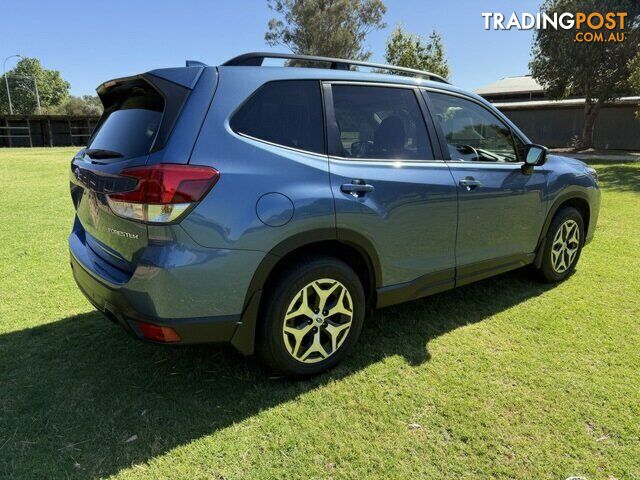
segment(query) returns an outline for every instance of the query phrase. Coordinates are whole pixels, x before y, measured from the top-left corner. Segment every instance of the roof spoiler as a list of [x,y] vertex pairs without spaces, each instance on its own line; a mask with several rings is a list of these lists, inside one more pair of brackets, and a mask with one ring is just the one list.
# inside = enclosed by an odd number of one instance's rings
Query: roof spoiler
[[188,67],[207,67],[208,65],[202,62],[195,60],[186,60],[186,62],[185,66]]

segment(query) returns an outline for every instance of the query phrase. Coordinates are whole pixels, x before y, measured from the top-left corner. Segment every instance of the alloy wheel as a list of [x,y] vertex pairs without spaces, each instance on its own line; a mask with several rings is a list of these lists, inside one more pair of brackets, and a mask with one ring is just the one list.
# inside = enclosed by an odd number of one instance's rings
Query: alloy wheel
[[334,354],[344,342],[348,335],[352,324],[353,316],[353,301],[347,288],[339,280],[324,278],[309,283],[298,292],[288,306],[283,323],[283,337],[286,348],[290,355],[297,360],[304,363],[314,363],[325,360]]
[[578,224],[574,220],[568,219],[559,227],[553,239],[551,251],[551,263],[554,271],[559,274],[566,272],[573,264],[577,256],[580,245],[580,230]]

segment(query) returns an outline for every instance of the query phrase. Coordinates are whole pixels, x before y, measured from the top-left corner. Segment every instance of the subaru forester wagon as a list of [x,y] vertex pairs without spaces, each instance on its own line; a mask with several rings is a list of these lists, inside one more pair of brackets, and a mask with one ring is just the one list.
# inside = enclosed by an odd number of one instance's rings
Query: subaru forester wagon
[[[312,375],[336,365],[354,348],[367,315],[374,309],[423,297],[527,265],[545,281],[562,281],[574,271],[583,246],[593,238],[601,200],[595,171],[579,161],[550,155],[545,148],[534,144],[498,110],[477,95],[455,88],[437,74],[349,60],[267,53],[242,54],[217,68],[189,61],[186,67],[162,69],[106,82],[97,89],[105,110],[87,146],[72,159],[70,181],[76,216],[69,242],[73,274],[80,289],[94,306],[137,338],[160,344],[229,343],[245,355],[256,353],[271,371],[290,376]],[[284,59],[284,66],[265,66],[265,59]]]

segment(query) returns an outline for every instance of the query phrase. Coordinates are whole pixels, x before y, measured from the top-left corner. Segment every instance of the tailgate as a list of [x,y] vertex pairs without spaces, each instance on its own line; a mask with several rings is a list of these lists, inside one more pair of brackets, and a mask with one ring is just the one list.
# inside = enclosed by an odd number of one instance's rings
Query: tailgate
[[162,147],[190,90],[171,84],[171,92],[163,91],[143,76],[137,76],[105,83],[97,90],[104,106],[104,112],[86,149],[80,151],[72,161],[70,179],[72,197],[78,219],[86,234],[86,246],[107,262],[125,271],[133,271],[138,259],[148,242],[147,224],[115,215],[107,200],[107,194],[134,190],[138,181],[130,176],[120,175],[124,169],[146,165],[150,153]]
[[[106,200],[106,194],[113,191],[119,191],[130,188],[130,183],[133,179],[122,177],[109,173],[108,169],[100,169],[81,158],[77,158],[73,161],[71,177],[71,190],[77,217],[86,233],[86,246],[92,249],[94,253],[109,263],[125,271],[133,271],[139,255],[147,245],[147,225],[119,217],[112,212]],[[132,164],[130,160],[120,163]],[[118,169],[120,165],[113,165]]]

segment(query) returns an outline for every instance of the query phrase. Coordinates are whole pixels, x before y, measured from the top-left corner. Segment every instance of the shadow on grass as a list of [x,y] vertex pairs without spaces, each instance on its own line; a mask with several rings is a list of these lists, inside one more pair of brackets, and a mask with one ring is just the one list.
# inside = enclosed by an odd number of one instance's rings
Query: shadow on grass
[[390,355],[403,355],[411,365],[419,365],[429,360],[429,341],[458,327],[475,323],[542,293],[550,287],[531,280],[525,271],[517,271],[456,290],[380,311],[366,324],[354,355],[333,371],[310,380],[296,382],[269,380],[252,358],[243,358],[227,347],[168,348],[148,345],[132,339],[98,313],[87,313],[34,328],[0,336],[0,472],[12,478],[67,476],[91,478],[113,474],[133,464],[147,461],[171,449],[212,433],[314,389],[332,380],[344,378]]
[[600,184],[604,186],[607,190],[614,190],[622,192],[640,192],[640,163],[633,162],[623,164],[609,165],[598,163],[590,163],[597,171]]

